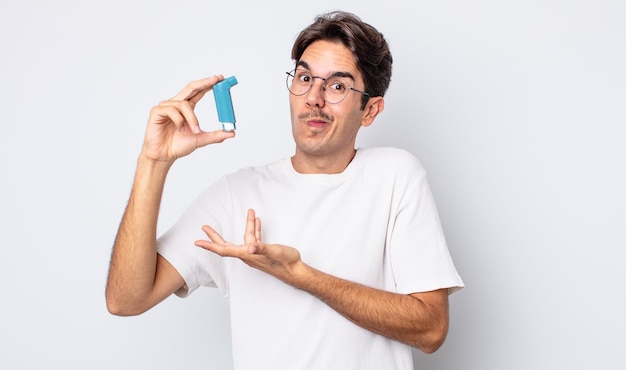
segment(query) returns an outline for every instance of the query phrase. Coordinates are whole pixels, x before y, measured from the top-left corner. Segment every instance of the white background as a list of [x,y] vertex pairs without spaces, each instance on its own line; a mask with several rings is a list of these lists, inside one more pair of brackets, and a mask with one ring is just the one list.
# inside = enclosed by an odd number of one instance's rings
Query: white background
[[[386,99],[386,111],[359,137],[359,146],[397,146],[413,152],[426,166],[455,263],[468,287],[451,297],[451,327],[446,344],[430,357],[416,352],[416,369],[623,369],[626,365],[626,304],[623,296],[626,216],[625,134],[626,112],[626,6],[623,1],[365,1],[233,1],[2,1],[0,8],[0,292],[0,367],[6,369],[227,369],[231,365],[227,306],[215,289],[202,289],[186,300],[172,298],[140,317],[120,318],[107,314],[103,295],[111,245],[128,196],[149,108],[175,94],[189,81],[217,73],[237,76],[239,83],[232,91],[238,123],[237,139],[201,150],[178,162],[168,178],[159,229],[167,228],[198,193],[221,174],[293,154],[284,72],[291,68],[290,49],[296,34],[320,13],[338,8],[354,12],[386,34],[395,60],[393,80]],[[211,93],[198,107],[204,129],[219,129]]]

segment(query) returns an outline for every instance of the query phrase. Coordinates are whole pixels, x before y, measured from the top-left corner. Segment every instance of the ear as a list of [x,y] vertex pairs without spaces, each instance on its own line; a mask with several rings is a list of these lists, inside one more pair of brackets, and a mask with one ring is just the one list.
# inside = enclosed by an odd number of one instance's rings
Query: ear
[[384,110],[384,98],[379,96],[370,98],[365,107],[363,113],[361,124],[363,127],[367,127],[371,125],[374,121],[377,115]]

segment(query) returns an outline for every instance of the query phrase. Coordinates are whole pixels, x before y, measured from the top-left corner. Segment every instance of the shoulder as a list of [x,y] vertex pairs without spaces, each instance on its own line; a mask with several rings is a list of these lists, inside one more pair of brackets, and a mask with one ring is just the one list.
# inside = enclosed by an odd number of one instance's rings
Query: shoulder
[[359,149],[360,155],[363,159],[364,166],[369,169],[377,168],[375,169],[397,172],[395,171],[418,173],[424,172],[424,169],[420,161],[411,153],[404,149],[389,147],[377,147],[373,148],[369,148]]

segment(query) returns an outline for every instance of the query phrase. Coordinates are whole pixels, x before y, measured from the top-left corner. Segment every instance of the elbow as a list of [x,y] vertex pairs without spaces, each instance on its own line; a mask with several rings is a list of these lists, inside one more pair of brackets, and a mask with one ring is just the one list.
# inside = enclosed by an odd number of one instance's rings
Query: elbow
[[427,354],[431,354],[437,351],[443,344],[445,340],[446,334],[439,336],[431,338],[430,339],[426,341],[421,343],[418,348],[419,349],[423,352]]
[[107,299],[106,304],[107,311],[112,315],[119,316],[132,316],[132,313],[126,310],[122,306],[111,301]]
[[107,296],[106,302],[106,306],[107,310],[111,315],[120,316],[133,316],[133,312],[127,309],[124,305],[119,302],[115,300],[109,299]]
[[437,351],[443,344],[447,336],[448,330],[448,326],[447,322],[443,322],[433,327],[426,333],[422,333],[419,337],[412,345],[426,354],[431,354]]
[[[444,343],[448,333],[449,323],[448,300],[448,291],[445,289],[441,289],[430,294],[428,303],[425,310],[422,311],[422,320],[417,320],[422,324],[417,324],[414,329],[412,340],[409,344],[427,354],[431,354],[437,351]],[[415,296],[412,296],[424,303],[423,296],[421,299]]]
[[126,316],[135,316],[141,314],[147,310],[133,304],[131,299],[126,299],[122,297],[111,294],[108,291],[105,298],[107,311],[112,315],[125,317]]

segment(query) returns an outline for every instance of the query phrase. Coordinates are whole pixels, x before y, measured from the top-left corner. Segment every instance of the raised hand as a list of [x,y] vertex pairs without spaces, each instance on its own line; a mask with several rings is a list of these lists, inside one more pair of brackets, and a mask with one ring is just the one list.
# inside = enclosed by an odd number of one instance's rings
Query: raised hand
[[212,143],[219,143],[236,135],[233,131],[227,132],[220,130],[209,132],[202,132],[198,120],[194,112],[196,105],[215,84],[223,79],[223,75],[216,75],[211,77],[196,81],[190,83],[174,97],[159,104],[151,109],[142,150],[142,155],[150,160],[166,162],[172,162],[181,157],[188,155],[196,149]]
[[262,271],[274,276],[288,283],[292,283],[298,268],[302,266],[300,254],[297,249],[287,246],[276,244],[266,244],[261,241],[261,223],[260,219],[256,217],[254,210],[250,209],[248,212],[244,237],[245,244],[241,245],[235,245],[223,239],[221,235],[208,225],[204,225],[202,228],[210,240],[200,240],[196,241],[195,245],[206,249],[223,257],[231,257],[238,258],[248,265]]

